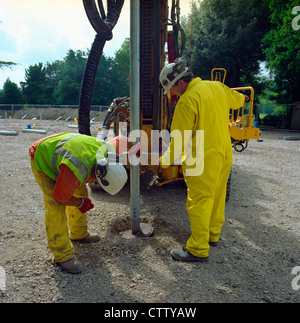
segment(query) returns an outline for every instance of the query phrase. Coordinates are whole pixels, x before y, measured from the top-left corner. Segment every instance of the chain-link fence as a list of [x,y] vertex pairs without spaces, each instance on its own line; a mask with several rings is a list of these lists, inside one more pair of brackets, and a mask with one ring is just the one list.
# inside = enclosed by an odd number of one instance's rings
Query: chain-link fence
[[[287,129],[294,130],[300,130],[300,102],[293,104],[274,104],[270,103],[264,104],[254,104],[253,114],[255,115],[255,120],[258,127],[263,128]],[[250,104],[249,102],[245,103],[244,110],[244,115],[249,114]]]
[[[78,105],[46,105],[28,104],[0,104],[0,112],[1,110],[6,111],[11,111],[12,115],[14,111],[22,110],[23,109],[25,110],[31,108],[64,108],[77,109],[79,108]],[[108,106],[96,105],[92,105],[90,109],[93,111],[97,111],[100,112],[108,110]]]
[[296,104],[260,104],[256,105],[255,110],[256,119],[259,123],[260,127],[296,130],[300,130],[300,103]]
[[[260,128],[272,128],[281,129],[300,130],[300,102],[293,104],[274,104],[270,103],[264,104],[255,104],[253,112],[255,116],[255,120],[257,121]],[[79,109],[78,105],[54,105],[12,104],[0,104],[0,118],[3,117],[5,111],[9,112],[12,117],[16,111],[23,110],[25,115],[27,109],[34,108],[62,108]],[[91,107],[91,111],[102,112],[107,110],[109,106],[93,105]],[[246,103],[244,109],[244,114],[249,114],[249,103]]]

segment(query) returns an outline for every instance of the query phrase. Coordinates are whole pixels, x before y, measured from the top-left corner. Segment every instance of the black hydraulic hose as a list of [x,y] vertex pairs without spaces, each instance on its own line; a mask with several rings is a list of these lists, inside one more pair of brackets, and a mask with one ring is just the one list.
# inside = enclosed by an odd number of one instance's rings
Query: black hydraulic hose
[[116,24],[120,15],[121,10],[125,0],[107,0],[107,16],[105,13],[102,0],[98,0],[98,6],[100,11],[101,17],[100,16],[96,5],[95,0],[83,0],[84,7],[89,20],[97,34],[93,43],[86,66],[82,83],[79,103],[78,122],[79,133],[89,135],[91,135],[90,130],[90,108],[96,74],[105,43],[107,41],[112,39],[112,29]]
[[98,0],[98,4],[99,10],[100,11],[102,20],[105,20],[106,19],[106,15],[103,5],[102,0]]
[[80,95],[78,117],[78,125],[79,133],[82,134],[91,135],[90,130],[90,107],[92,98],[94,83],[100,59],[102,55],[103,49],[107,39],[104,39],[103,35],[97,34],[93,43],[88,59],[86,67],[83,78],[81,90]]
[[87,0],[83,0],[84,7],[88,18],[92,26],[96,32],[97,34],[104,33],[108,31],[109,31],[109,27],[106,25],[105,21],[101,19],[99,14],[98,11],[95,1]]
[[112,103],[113,109],[107,115],[103,124],[105,126],[110,127],[111,124],[119,111],[120,108],[125,101],[129,101],[131,100],[127,97],[119,97],[115,99],[114,99]]
[[131,100],[127,97],[122,97],[124,98],[118,98],[114,99],[110,106],[108,110],[108,112],[103,123],[103,125],[100,131],[97,135],[97,139],[98,138],[102,140],[106,140],[108,132],[112,123],[116,118],[120,108],[121,108],[124,102],[127,101],[129,102]]

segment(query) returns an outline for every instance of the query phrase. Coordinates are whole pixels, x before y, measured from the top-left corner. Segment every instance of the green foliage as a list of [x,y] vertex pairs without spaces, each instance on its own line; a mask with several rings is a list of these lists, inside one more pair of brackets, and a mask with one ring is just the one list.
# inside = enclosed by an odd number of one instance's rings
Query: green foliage
[[259,102],[259,112],[261,119],[263,125],[268,127],[283,128],[288,128],[290,125],[292,111],[291,109],[291,105],[284,105],[277,103],[279,96],[276,91],[277,85],[273,79],[267,79],[263,78],[265,83],[265,87],[262,93],[258,98]]
[[[193,30],[192,37],[192,51],[188,45],[185,55],[188,59],[192,58],[192,66],[193,72],[205,79],[210,79],[210,71],[216,67],[224,67],[227,71],[227,84],[232,87],[253,84],[254,78],[259,72],[259,64],[264,58],[261,43],[262,38],[269,27],[268,18],[269,13],[263,2],[257,2],[246,0],[203,0],[192,8],[193,20],[193,29],[191,24],[192,18],[191,14],[183,21],[183,25],[187,38],[187,44],[190,44],[191,32]],[[242,80],[245,84],[240,84]]]
[[0,69],[3,69],[5,67],[9,67],[10,68],[15,65],[18,65],[16,63],[12,62],[8,62],[0,61]]
[[[56,85],[53,90],[53,100],[56,104],[63,105],[65,104],[74,105],[78,104],[79,100],[79,96],[82,78],[84,71],[87,58],[87,54],[81,51],[77,51],[69,50],[62,64],[59,64],[57,72],[54,66],[54,73],[55,81]],[[50,66],[47,67],[50,68]]]
[[119,95],[117,95],[121,97],[125,96],[129,96],[130,90],[129,76],[130,72],[130,40],[131,39],[127,38],[122,45],[120,49],[116,52],[115,57],[114,63],[113,72],[115,76],[115,81],[117,85],[119,91]]
[[[18,88],[16,84],[9,81],[7,86],[0,90],[0,103],[22,103],[26,102],[31,104],[78,105],[82,80],[89,52],[69,50],[63,60],[58,60],[53,62],[41,63],[29,66],[25,71],[25,81],[21,83],[21,89]],[[116,53],[114,58],[107,57],[102,55],[96,76],[92,101],[92,105],[109,105],[114,98],[122,96],[129,96],[129,85],[128,78],[130,69],[129,48],[129,39],[126,39],[119,50]],[[13,83],[14,91],[19,94],[11,95],[8,91],[8,85],[11,87]],[[18,97],[18,102],[15,101]]]
[[45,101],[44,88],[46,83],[46,79],[45,70],[42,63],[40,63],[33,65],[29,66],[29,68],[25,70],[25,82],[22,82],[22,86],[23,94],[25,98],[26,102],[28,102],[32,104],[41,104],[45,103]]
[[264,51],[266,55],[268,66],[273,73],[279,102],[293,103],[300,100],[300,30],[294,30],[292,27],[292,22],[296,16],[292,14],[292,9],[295,7],[300,5],[299,0],[269,0],[269,7],[271,11],[271,17],[272,29],[265,36],[263,40],[265,47]]
[[96,76],[92,100],[92,104],[96,104],[109,105],[114,98],[118,96],[118,91],[114,82],[113,59],[103,55],[101,58]]
[[265,116],[262,119],[262,123],[264,126],[278,128],[288,128],[290,123],[291,111],[290,107],[284,106],[276,106],[274,107],[273,108],[274,112]]
[[5,81],[3,88],[3,91],[1,91],[1,102],[5,104],[7,103],[12,104],[16,104],[23,103],[24,101],[21,90],[15,83],[11,82],[9,78]]
[[130,68],[129,47],[130,43],[129,39],[126,39],[119,50],[115,53],[115,58],[106,57],[105,55],[102,56],[100,62],[96,76],[93,95],[92,104],[96,104],[109,105],[115,97],[130,96],[130,91],[128,77],[130,72]]

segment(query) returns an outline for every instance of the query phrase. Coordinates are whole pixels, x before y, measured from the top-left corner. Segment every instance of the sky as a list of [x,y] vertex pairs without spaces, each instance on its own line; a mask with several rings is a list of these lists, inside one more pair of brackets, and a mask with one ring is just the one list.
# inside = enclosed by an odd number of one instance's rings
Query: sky
[[[3,88],[3,83],[9,78],[13,82],[19,85],[20,81],[24,81],[25,69],[32,65],[39,63],[53,62],[56,60],[63,60],[69,49],[85,51],[90,48],[95,36],[95,32],[89,22],[84,9],[82,0],[0,0],[0,61],[10,61],[19,64],[11,68],[6,68],[0,69],[0,89]],[[113,39],[105,44],[104,55],[113,57],[123,42],[130,34],[130,0],[126,0],[118,22],[113,31]],[[190,0],[181,0],[181,15],[188,15],[190,8]]]

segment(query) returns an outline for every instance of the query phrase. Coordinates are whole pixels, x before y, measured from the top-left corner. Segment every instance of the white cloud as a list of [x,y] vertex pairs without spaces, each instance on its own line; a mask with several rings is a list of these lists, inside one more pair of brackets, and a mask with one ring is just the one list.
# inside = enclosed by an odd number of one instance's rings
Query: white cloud
[[6,2],[7,21],[6,32],[9,37],[15,40],[17,47],[17,52],[21,55],[31,52],[33,53],[32,59],[39,56],[37,50],[48,47],[48,44],[53,45],[49,48],[54,48],[55,44],[63,42],[66,48],[76,46],[79,48],[86,44],[91,44],[82,36],[89,34],[88,28],[91,29],[85,15],[84,9],[80,1],[68,0],[61,1],[55,0],[25,0],[11,0]]
[[[95,32],[89,22],[83,6],[82,0],[0,0],[0,21],[4,21],[0,25],[0,60],[5,61],[11,61],[21,64],[16,67],[13,67],[13,71],[8,69],[0,70],[0,89],[8,76],[16,83],[24,80],[24,72],[20,74],[20,70],[37,63],[63,59],[69,49],[85,51],[90,48],[95,36]],[[113,32],[114,36],[112,40],[107,42],[104,48],[104,53],[109,56],[113,56],[120,46],[126,37],[129,37],[130,23],[130,0],[125,0],[125,4],[122,10],[119,21]],[[186,14],[189,4],[188,0],[181,0],[182,14]],[[22,74],[22,78],[15,82],[16,77]]]
[[25,77],[25,69],[29,67],[30,66],[19,65],[15,66],[14,66],[12,70],[9,70],[7,67],[5,70],[5,74],[4,71],[0,70],[0,88],[2,88],[5,81],[9,78],[10,80],[11,81],[19,85],[20,82],[24,81]]
[[5,30],[6,28],[6,15],[4,6],[1,6],[1,2],[0,4],[0,30]]
[[[0,60],[5,61],[12,61],[19,64],[11,70],[7,68],[0,70],[0,89],[8,76],[13,81],[18,83],[24,79],[24,69],[30,65],[41,62],[52,61],[59,59],[63,59],[69,49],[80,49],[85,50],[90,47],[95,34],[86,16],[83,5],[81,0],[8,0],[0,0],[0,21],[4,21],[0,25]],[[22,77],[16,82],[17,77]],[[20,72],[23,67],[23,73]]]

